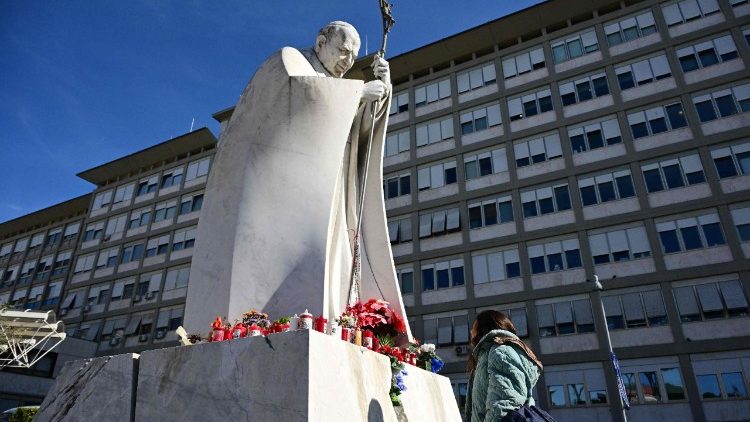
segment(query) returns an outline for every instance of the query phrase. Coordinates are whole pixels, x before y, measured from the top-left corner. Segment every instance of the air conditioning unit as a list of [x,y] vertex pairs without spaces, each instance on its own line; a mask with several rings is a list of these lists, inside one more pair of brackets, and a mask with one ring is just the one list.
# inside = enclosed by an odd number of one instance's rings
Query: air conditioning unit
[[154,292],[148,292],[147,294],[146,292],[145,298],[146,300],[150,300],[154,298],[155,294]]
[[105,242],[110,240],[111,239],[111,235],[106,235],[103,237],[103,241],[105,241]]
[[109,344],[110,346],[114,346],[118,345],[120,341],[120,337],[115,337],[117,336],[110,338]]
[[143,334],[139,335],[139,342],[144,342],[148,341],[149,337],[149,335],[147,334]]
[[469,353],[469,347],[466,345],[459,345],[461,346],[456,346],[455,349],[454,349],[457,356],[461,356],[465,355]]
[[166,335],[167,331],[164,329],[158,329],[155,333],[154,335],[156,339],[163,339]]
[[135,295],[133,299],[133,302],[136,303],[140,302],[142,300],[142,296],[140,295]]
[[91,310],[91,306],[89,305],[87,305],[83,307],[82,312],[86,313],[90,311]]

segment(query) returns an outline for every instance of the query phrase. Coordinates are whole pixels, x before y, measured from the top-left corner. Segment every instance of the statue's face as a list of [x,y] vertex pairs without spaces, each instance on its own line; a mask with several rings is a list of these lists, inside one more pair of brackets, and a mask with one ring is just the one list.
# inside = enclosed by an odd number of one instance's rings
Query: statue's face
[[316,51],[318,58],[327,70],[336,78],[341,78],[352,66],[357,56],[360,46],[357,36],[349,28],[344,28],[335,32],[331,40],[327,40],[324,36],[319,36],[316,44]]

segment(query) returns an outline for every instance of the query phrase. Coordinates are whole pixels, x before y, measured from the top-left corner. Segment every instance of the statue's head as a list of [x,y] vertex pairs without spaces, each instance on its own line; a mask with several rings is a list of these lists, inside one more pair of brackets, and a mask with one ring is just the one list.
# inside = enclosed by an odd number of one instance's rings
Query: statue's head
[[315,43],[315,51],[318,58],[326,69],[336,78],[341,78],[352,66],[357,56],[360,46],[360,40],[359,35],[356,30],[351,24],[341,21],[333,21],[325,26],[320,30]]

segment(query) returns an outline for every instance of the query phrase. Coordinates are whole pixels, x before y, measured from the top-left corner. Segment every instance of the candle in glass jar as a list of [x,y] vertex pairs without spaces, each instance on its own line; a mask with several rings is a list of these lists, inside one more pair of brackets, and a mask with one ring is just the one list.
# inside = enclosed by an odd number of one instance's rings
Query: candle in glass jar
[[367,348],[372,350],[374,345],[373,342],[373,335],[372,331],[366,330],[362,332],[362,345]]
[[354,338],[354,344],[358,346],[362,346],[362,331],[358,328],[355,329]]

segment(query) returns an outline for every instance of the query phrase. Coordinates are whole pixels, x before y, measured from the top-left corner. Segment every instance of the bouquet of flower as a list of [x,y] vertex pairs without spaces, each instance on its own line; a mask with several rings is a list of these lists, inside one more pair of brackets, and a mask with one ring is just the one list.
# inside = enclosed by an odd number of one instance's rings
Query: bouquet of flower
[[357,320],[356,316],[351,313],[347,307],[347,310],[334,320],[340,327],[345,328],[355,328],[357,325]]
[[435,353],[436,348],[434,344],[426,343],[419,346],[417,354],[417,360],[418,366],[423,368],[428,371],[436,373],[443,369],[444,364],[443,360]]
[[401,393],[407,389],[405,383],[405,376],[409,374],[405,369],[404,361],[405,357],[405,353],[403,349],[385,344],[381,344],[378,350],[379,353],[389,357],[391,364],[392,377],[391,382],[391,387],[389,391],[389,395],[393,405],[397,406],[401,405],[400,398]]
[[288,317],[282,317],[273,322],[270,327],[268,331],[271,333],[278,333],[283,332],[289,330],[291,326],[290,322],[292,318]]
[[243,314],[243,323],[248,326],[255,324],[263,329],[267,329],[271,326],[271,322],[269,318],[268,314],[260,312],[255,309],[251,309],[251,310]]
[[393,310],[388,302],[376,299],[371,299],[366,302],[358,302],[347,306],[345,314],[355,316],[358,328],[368,329],[377,335],[387,335],[395,337],[406,332],[406,326],[402,318],[396,313]]

